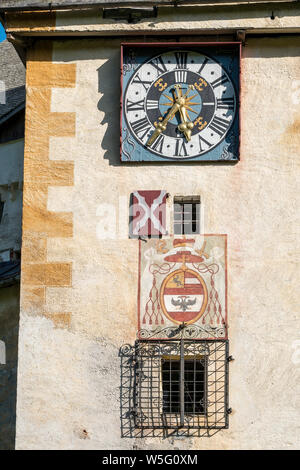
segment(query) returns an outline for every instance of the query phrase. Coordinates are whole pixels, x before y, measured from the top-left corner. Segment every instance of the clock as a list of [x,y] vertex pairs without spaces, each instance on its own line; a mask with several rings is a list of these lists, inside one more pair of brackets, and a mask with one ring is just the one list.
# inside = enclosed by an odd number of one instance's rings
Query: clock
[[128,44],[122,46],[122,88],[121,111],[121,160],[125,162],[150,161],[173,161],[180,162],[192,160],[203,161],[231,161],[238,160],[239,138],[239,77],[240,43],[180,44],[153,45],[147,44]]

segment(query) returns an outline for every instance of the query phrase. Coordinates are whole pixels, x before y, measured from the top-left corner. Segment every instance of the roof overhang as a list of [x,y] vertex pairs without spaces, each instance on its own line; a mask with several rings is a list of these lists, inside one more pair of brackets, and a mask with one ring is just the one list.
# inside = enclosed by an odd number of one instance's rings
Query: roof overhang
[[[45,0],[2,0],[0,10],[9,39],[14,45],[21,56],[25,56],[23,52],[29,45],[28,40],[36,38],[66,38],[95,37],[104,36],[109,37],[116,36],[124,38],[129,36],[174,36],[178,37],[215,35],[220,36],[232,36],[244,42],[246,36],[258,34],[271,35],[300,33],[300,2],[296,0],[162,0],[87,0],[83,1],[71,0],[63,0],[50,2]],[[142,8],[146,9],[143,14]]]
[[0,12],[23,11],[52,11],[65,10],[86,9],[122,7],[131,7],[170,6],[174,6],[195,5],[199,6],[214,5],[230,5],[253,4],[251,5],[266,4],[291,3],[297,3],[299,0],[95,0],[62,0],[58,1],[40,0],[1,0]]

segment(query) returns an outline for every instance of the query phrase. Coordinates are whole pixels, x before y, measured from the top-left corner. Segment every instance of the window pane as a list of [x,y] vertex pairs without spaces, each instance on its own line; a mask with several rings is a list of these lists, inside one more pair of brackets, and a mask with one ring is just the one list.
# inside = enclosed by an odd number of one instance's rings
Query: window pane
[[200,360],[185,360],[185,370],[184,374],[185,376],[184,391],[185,413],[204,413],[204,387],[205,369],[203,364],[201,364]]
[[182,223],[174,223],[174,234],[178,235],[183,234],[182,227]]
[[[185,360],[184,367],[184,403],[185,413],[193,413],[195,414],[204,413],[205,409],[204,405],[205,391],[205,368],[204,363],[197,359],[193,360]],[[180,413],[180,360],[162,360],[162,372],[163,404],[163,412],[168,413]]]
[[174,197],[174,234],[196,234],[200,233],[200,197],[194,196],[190,196],[190,201],[188,197]]
[[180,362],[176,360],[177,361],[165,361],[165,359],[162,363],[163,387],[163,412],[167,412],[174,413],[180,412]]

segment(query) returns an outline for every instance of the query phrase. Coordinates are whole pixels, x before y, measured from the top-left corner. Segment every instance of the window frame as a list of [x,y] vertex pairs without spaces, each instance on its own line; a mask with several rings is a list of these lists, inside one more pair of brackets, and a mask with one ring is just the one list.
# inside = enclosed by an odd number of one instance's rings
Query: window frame
[[[203,412],[190,411],[186,411],[185,407],[186,401],[185,397],[186,391],[184,387],[184,409],[183,411],[184,415],[191,415],[195,414],[200,415],[206,415],[207,409],[207,358],[203,355],[198,355],[194,356],[184,355],[184,370],[183,372],[184,376],[183,380],[184,386],[186,382],[185,373],[185,364],[188,362],[197,361],[201,363],[202,361],[203,369],[203,404]],[[161,361],[161,393],[163,398],[164,396],[164,392],[163,388],[164,382],[163,373],[163,369],[162,365],[164,361],[169,362],[175,361],[179,363],[179,395],[180,393],[181,374],[180,365],[180,355],[176,356],[162,356]],[[164,397],[163,400],[161,408],[161,412],[167,414],[173,414],[175,415],[181,412],[181,404],[179,404],[179,411],[165,411],[164,408]],[[194,397],[196,393],[201,393],[194,390]],[[193,404],[194,406],[196,402],[194,400]]]
[[[201,226],[201,196],[174,196],[173,201],[173,229],[174,235],[195,235],[200,234]],[[185,216],[190,213],[191,211],[191,218],[187,216],[185,221]],[[181,206],[180,211],[177,206]],[[189,225],[192,228],[189,231]],[[188,208],[189,204],[192,208]],[[181,216],[180,219],[176,217]]]

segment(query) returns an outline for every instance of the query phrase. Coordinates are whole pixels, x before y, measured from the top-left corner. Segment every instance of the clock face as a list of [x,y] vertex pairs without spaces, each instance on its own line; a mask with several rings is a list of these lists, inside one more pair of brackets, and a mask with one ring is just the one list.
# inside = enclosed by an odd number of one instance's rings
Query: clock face
[[225,66],[214,57],[199,51],[184,48],[175,50],[169,49],[145,60],[138,61],[134,66],[131,62],[131,75],[124,90],[123,101],[123,135],[125,142],[122,159],[129,160],[130,150],[134,156],[133,160],[172,160],[181,161],[190,159],[213,160],[212,156],[220,157],[220,150],[228,154],[231,142],[226,141],[238,114],[238,98],[233,80]]

